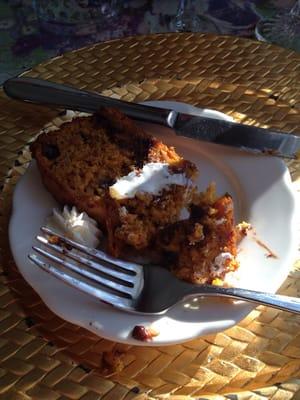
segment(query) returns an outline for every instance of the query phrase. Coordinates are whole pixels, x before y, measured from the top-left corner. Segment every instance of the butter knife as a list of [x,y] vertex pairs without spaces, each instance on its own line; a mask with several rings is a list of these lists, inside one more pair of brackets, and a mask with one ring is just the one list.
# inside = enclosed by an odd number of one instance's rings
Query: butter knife
[[256,127],[208,117],[197,116],[135,103],[123,101],[104,96],[97,93],[80,90],[73,87],[34,78],[21,77],[9,79],[4,83],[3,88],[7,96],[23,101],[85,112],[95,112],[102,106],[117,108],[130,117],[135,119],[163,125],[172,128],[179,135],[213,143],[232,146],[249,151],[290,158],[298,158],[300,151],[300,136],[260,128]]

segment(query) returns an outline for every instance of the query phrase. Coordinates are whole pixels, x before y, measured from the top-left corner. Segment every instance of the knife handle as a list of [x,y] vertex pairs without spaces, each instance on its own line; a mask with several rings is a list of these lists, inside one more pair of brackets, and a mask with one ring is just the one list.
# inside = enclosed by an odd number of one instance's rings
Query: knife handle
[[172,110],[158,108],[135,103],[128,102],[108,97],[92,92],[80,90],[73,87],[35,78],[25,77],[12,78],[4,82],[3,89],[7,96],[19,100],[39,104],[92,113],[96,112],[101,107],[113,107],[117,108],[125,114],[132,118],[145,121],[164,125],[169,127],[173,127],[178,113]]

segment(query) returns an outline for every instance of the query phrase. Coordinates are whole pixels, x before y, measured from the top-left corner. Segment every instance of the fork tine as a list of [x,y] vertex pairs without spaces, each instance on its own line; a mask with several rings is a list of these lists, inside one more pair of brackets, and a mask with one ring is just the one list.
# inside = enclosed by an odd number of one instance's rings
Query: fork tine
[[66,260],[65,260],[38,247],[34,246],[33,248],[36,252],[62,266],[77,273],[82,276],[83,276],[108,288],[117,291],[121,295],[132,298],[133,289],[129,287],[119,284],[111,280],[104,278],[89,271]]
[[86,258],[82,257],[80,254],[72,252],[72,251],[65,247],[62,247],[49,242],[49,240],[43,236],[37,235],[36,239],[41,243],[55,252],[57,252],[74,260],[80,262],[80,263],[111,277],[111,276],[117,279],[126,285],[133,287],[136,279],[136,276],[118,271],[112,268],[108,268],[103,265]]
[[69,285],[85,293],[102,301],[110,304],[118,308],[127,310],[132,309],[132,301],[129,299],[122,298],[90,285],[69,275],[63,271],[50,264],[43,262],[37,255],[33,254],[29,254],[28,256],[31,261],[44,270],[59,279],[63,281]]
[[117,266],[125,270],[134,274],[138,273],[142,267],[135,263],[131,262],[127,262],[110,256],[100,250],[88,247],[63,236],[60,234],[52,230],[47,227],[41,227],[41,231],[48,235],[52,236],[56,236],[63,242],[93,257],[97,259]]

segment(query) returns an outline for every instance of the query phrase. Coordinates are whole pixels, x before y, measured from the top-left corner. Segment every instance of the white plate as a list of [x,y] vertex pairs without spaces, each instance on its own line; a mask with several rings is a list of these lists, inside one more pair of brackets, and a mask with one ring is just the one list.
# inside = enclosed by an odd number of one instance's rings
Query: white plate
[[[243,302],[232,303],[208,298],[194,303],[190,309],[181,304],[175,306],[162,316],[144,316],[129,314],[119,311],[67,286],[29,262],[27,255],[30,251],[36,234],[56,203],[42,185],[36,165],[33,161],[17,185],[13,199],[13,212],[10,222],[9,233],[12,252],[18,268],[26,280],[36,291],[51,310],[64,319],[86,328],[98,335],[114,341],[140,345],[168,345],[182,342],[229,328],[238,322],[250,312],[252,306]],[[231,148],[192,140],[175,136],[171,130],[155,125],[143,124],[145,128],[168,144],[174,145],[180,154],[197,164],[200,172],[198,183],[200,189],[204,189],[212,181],[216,181],[218,194],[228,192],[233,196],[237,221],[247,220],[254,226],[258,237],[276,253],[277,259],[267,258],[264,249],[250,238],[246,238],[240,245],[240,286],[260,290],[275,291],[285,279],[291,266],[296,245],[295,240],[295,210],[296,204],[288,170],[283,162],[278,158],[253,155]],[[135,325],[152,326],[161,333],[151,342],[138,342],[131,337],[131,331]],[[202,111],[181,103],[169,102],[151,102],[152,105],[171,107],[179,111],[204,113]],[[217,117],[230,118],[218,112],[205,110],[204,114]]]

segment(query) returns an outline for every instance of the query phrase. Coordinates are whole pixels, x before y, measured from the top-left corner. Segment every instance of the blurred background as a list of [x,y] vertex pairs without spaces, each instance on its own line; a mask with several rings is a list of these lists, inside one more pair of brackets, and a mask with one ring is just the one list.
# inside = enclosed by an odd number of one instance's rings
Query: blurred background
[[200,0],[196,1],[170,0],[130,0],[126,1],[74,0],[0,0],[0,83],[42,61],[70,50],[98,42],[131,35],[180,31],[192,31],[241,36],[255,39],[255,28],[258,21],[271,18],[281,10],[289,10],[296,0],[266,0],[258,1],[236,0]]

